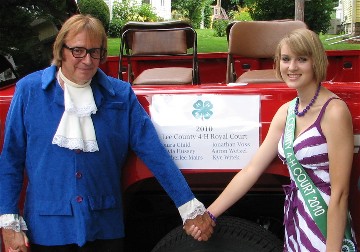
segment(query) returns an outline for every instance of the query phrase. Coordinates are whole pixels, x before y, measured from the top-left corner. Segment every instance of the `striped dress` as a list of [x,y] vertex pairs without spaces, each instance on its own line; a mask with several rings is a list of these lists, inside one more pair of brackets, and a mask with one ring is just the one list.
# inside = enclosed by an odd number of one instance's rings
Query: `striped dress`
[[[318,252],[323,252],[326,248],[326,240],[312,218],[301,194],[297,189],[294,178],[290,176],[291,184],[284,186],[285,195],[284,214],[285,236],[284,247],[284,251],[289,252]],[[318,188],[326,203],[329,204],[331,190],[330,186],[329,163],[327,149],[327,143],[322,131],[320,124],[321,119],[329,102],[335,98],[330,98],[323,106],[316,121],[306,130],[297,137],[294,141],[294,150],[295,156]],[[285,163],[283,144],[283,135],[278,143],[278,153],[281,160]]]

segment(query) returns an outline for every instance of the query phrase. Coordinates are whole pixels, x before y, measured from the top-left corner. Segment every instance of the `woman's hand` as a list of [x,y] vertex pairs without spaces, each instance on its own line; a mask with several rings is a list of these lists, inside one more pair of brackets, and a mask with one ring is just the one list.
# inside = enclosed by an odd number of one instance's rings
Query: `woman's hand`
[[17,232],[11,229],[7,229],[3,228],[2,231],[3,240],[5,248],[5,252],[27,252],[28,250],[29,245],[29,241],[26,235],[23,231]]
[[194,219],[190,219],[186,220],[184,225],[183,227],[185,231],[188,235],[191,235],[195,239],[199,241],[206,241],[210,238],[213,233],[213,228],[214,228],[216,224],[215,223],[210,217],[208,213],[204,213],[203,215],[199,215]]

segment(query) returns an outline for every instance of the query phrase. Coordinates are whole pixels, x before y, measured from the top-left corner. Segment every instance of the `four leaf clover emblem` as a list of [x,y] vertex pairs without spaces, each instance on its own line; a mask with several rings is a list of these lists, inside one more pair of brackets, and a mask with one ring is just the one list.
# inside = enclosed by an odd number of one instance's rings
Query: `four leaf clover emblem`
[[212,103],[210,101],[206,101],[204,102],[201,100],[199,100],[193,104],[193,107],[196,109],[192,111],[193,116],[197,119],[208,119],[212,116],[213,112],[211,110],[213,107]]

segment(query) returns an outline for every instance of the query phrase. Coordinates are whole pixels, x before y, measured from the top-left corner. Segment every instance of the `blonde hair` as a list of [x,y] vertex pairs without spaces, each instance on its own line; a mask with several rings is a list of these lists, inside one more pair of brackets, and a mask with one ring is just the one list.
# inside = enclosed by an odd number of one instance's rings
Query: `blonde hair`
[[275,54],[275,65],[276,73],[277,77],[283,80],[280,71],[281,51],[282,45],[287,45],[291,51],[295,54],[299,56],[305,56],[310,57],[313,61],[313,70],[315,79],[318,84],[326,79],[328,62],[327,56],[325,50],[319,37],[317,34],[310,30],[305,28],[300,28],[302,29],[297,29],[291,32],[282,39],[279,43],[276,49]]
[[98,40],[101,39],[101,47],[105,49],[105,56],[101,59],[101,63],[106,62],[107,53],[106,55],[107,47],[107,38],[106,33],[101,21],[96,18],[89,15],[77,14],[69,18],[62,26],[59,32],[53,45],[53,58],[52,63],[58,67],[60,67],[62,63],[62,50],[66,40],[70,34],[71,37],[83,31],[87,32],[90,39]]

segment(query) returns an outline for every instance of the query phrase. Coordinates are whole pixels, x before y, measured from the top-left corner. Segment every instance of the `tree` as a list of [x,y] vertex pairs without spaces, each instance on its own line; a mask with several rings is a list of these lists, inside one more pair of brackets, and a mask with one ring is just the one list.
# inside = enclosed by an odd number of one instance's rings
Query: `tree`
[[139,4],[134,3],[129,0],[123,0],[120,2],[115,2],[113,7],[112,14],[112,20],[110,24],[109,35],[111,37],[121,37],[121,29],[123,25],[130,21],[143,22],[153,22],[161,20],[157,15],[154,8],[149,4],[145,3]]
[[[245,0],[247,5],[249,9],[249,12],[253,20],[267,20],[290,19],[294,19],[295,13],[295,0]],[[333,12],[334,4],[334,0],[322,0],[320,1],[313,0],[305,2],[304,20],[310,29],[318,33],[326,33],[330,26],[331,14]]]
[[97,18],[102,22],[104,27],[107,32],[109,28],[110,18],[110,12],[109,8],[106,3],[102,0],[78,0],[78,5],[81,13],[84,14],[89,14]]
[[295,0],[295,12],[294,19],[297,20],[304,21],[304,12],[305,0]]
[[[233,11],[237,11],[240,6],[241,8],[245,7],[245,0],[222,0],[221,3],[221,7],[225,9],[227,13],[228,12]],[[215,2],[216,4],[216,1]]]
[[304,14],[306,23],[310,29],[318,33],[327,33],[328,30],[331,25],[331,15],[334,11],[334,7],[333,0],[328,0],[316,1],[312,0],[314,1],[305,2],[305,12]]
[[200,28],[200,26],[203,16],[203,12],[204,8],[206,5],[210,5],[213,1],[214,0],[173,0],[172,3],[172,10],[176,10],[179,13],[186,19],[189,21],[194,28]]
[[[0,54],[5,55],[11,55],[16,63],[18,72],[22,76],[33,71],[49,65],[52,57],[52,45],[58,30],[64,21],[72,15],[79,12],[75,0],[2,0],[0,7],[0,36],[1,40],[0,47]],[[45,28],[43,31],[41,27],[50,28],[51,32]],[[42,31],[45,36],[39,36]]]

